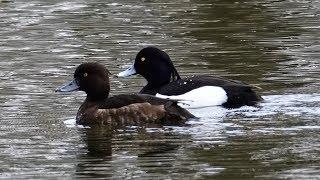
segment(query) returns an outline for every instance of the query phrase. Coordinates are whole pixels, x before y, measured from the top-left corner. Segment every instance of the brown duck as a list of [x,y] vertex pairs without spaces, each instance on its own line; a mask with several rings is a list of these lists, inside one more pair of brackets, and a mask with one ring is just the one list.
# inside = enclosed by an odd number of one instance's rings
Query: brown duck
[[58,92],[69,92],[78,90],[83,91],[88,95],[79,109],[76,118],[76,124],[89,126],[104,125],[120,127],[119,126],[152,124],[175,125],[182,125],[187,119],[196,117],[186,110],[177,105],[178,100],[161,99],[151,95],[133,94],[124,94],[108,97],[110,89],[109,78],[109,71],[101,64],[93,62],[85,63],[78,66],[74,74],[74,79],[68,84],[57,89]]

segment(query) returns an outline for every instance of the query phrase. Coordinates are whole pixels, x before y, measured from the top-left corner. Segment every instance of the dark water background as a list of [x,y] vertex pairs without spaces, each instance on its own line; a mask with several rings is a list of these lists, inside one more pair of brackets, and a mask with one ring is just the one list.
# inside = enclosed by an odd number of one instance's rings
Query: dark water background
[[[142,1],[80,0],[53,0],[49,1],[21,0],[1,0],[0,5],[0,178],[75,178],[80,177],[91,178],[182,179],[253,179],[258,178],[287,179],[319,179],[320,175],[320,67],[320,2],[313,0],[267,0],[263,1],[253,0],[236,1],[232,0],[190,0],[164,1],[146,0]],[[139,50],[148,45],[158,46],[169,54],[181,75],[202,74],[212,74],[243,81],[259,87],[258,91],[266,100],[257,107],[243,107],[239,109],[229,110],[218,107],[192,110],[201,119],[189,121],[187,127],[142,128],[132,127],[113,133],[74,126],[74,120],[77,110],[84,98],[84,93],[62,94],[55,93],[54,89],[71,79],[75,67],[84,61],[97,61],[106,65],[112,73],[117,73],[129,65]],[[125,79],[112,78],[112,94],[138,92],[145,83],[140,77]]]

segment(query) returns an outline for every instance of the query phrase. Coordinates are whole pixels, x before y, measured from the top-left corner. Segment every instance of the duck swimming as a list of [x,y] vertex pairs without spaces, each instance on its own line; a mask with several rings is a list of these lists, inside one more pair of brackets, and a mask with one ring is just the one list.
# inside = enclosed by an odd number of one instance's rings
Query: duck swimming
[[74,73],[74,79],[69,83],[57,89],[58,92],[69,92],[78,90],[83,91],[88,95],[79,109],[76,118],[76,123],[82,125],[91,126],[100,125],[121,126],[151,124],[171,124],[178,125],[183,123],[190,118],[194,118],[194,116],[186,110],[177,105],[178,100],[174,100],[164,99],[149,95],[139,94],[123,94],[109,97],[110,86],[109,81],[109,71],[101,64],[94,62],[82,63],[77,67]]
[[181,104],[182,107],[187,108],[194,108],[221,105],[226,108],[237,108],[246,105],[251,106],[256,105],[259,101],[263,100],[261,96],[257,95],[253,90],[251,86],[240,81],[231,80],[216,76],[204,75],[193,76],[185,78],[181,78],[173,64],[168,54],[161,50],[155,47],[145,47],[136,56],[134,63],[126,70],[120,73],[116,76],[123,77],[127,77],[136,74],[143,76],[147,80],[147,84],[140,92],[140,94],[146,94],[155,95],[158,97],[172,99],[181,99],[187,101],[186,105]]

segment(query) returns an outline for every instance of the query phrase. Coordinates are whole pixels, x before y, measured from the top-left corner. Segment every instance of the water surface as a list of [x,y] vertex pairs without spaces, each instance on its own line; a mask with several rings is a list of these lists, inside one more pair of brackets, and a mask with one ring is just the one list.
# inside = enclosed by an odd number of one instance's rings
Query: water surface
[[[106,1],[62,0],[42,1],[8,0],[0,2],[0,174],[1,178],[49,178],[56,177],[79,178],[143,178],[178,179],[182,178],[199,179],[211,178],[220,179],[257,178],[288,179],[315,179],[320,176],[319,139],[320,98],[319,45],[320,39],[319,2],[310,0],[300,1],[279,1],[275,0],[257,1],[190,0],[166,1]],[[190,120],[186,127],[166,127],[154,128],[130,127],[113,132],[80,127],[73,123],[78,108],[85,97],[84,93],[61,94],[55,93],[54,89],[72,78],[72,74],[76,66],[85,61],[97,61],[106,65],[112,73],[116,73],[130,65],[140,49],[150,44],[167,51],[182,76],[197,74],[211,74],[244,81],[258,87],[256,91],[263,95],[265,101],[257,107],[245,107],[229,110],[218,107],[190,110],[201,118],[197,120]],[[138,92],[145,83],[141,76],[127,79],[112,78],[111,94]]]

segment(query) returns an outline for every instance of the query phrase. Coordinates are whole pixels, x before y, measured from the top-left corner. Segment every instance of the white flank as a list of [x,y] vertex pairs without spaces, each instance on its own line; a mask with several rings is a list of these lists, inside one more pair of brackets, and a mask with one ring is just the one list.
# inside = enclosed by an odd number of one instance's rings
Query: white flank
[[156,96],[161,98],[168,99],[173,99],[178,100],[180,101],[179,105],[184,108],[197,108],[204,107],[221,105],[226,102],[228,98],[226,93],[224,89],[220,87],[214,86],[205,86],[195,89],[194,89],[184,94],[172,96],[162,95],[158,93]]

